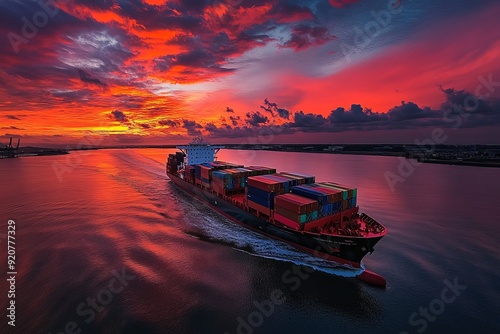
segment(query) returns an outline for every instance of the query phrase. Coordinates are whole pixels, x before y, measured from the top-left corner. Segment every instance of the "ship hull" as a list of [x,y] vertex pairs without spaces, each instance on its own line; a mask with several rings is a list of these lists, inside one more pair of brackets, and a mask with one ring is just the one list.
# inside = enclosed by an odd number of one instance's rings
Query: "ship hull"
[[372,252],[375,245],[383,236],[369,237],[357,237],[316,234],[299,231],[295,231],[272,224],[251,214],[243,209],[213,194],[170,173],[167,173],[172,182],[179,188],[232,221],[236,223],[266,236],[285,242],[301,250],[320,258],[357,268],[361,268],[361,260],[367,254]]

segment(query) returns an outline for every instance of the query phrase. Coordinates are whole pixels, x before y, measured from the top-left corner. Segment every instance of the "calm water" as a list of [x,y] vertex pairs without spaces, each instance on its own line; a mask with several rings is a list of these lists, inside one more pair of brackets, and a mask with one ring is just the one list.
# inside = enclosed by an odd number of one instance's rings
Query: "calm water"
[[[0,194],[1,292],[1,333],[222,333],[325,333],[499,333],[500,259],[499,241],[500,229],[500,169],[425,164],[421,166],[392,192],[384,177],[386,171],[396,172],[400,162],[397,158],[339,155],[237,151],[225,150],[218,155],[220,159],[239,163],[271,166],[284,170],[315,174],[318,180],[332,180],[358,187],[360,208],[388,226],[389,233],[363,261],[366,267],[384,276],[389,283],[386,289],[375,288],[353,278],[354,273],[304,255],[281,243],[267,239],[237,226],[176,190],[164,174],[164,162],[170,150],[105,150],[50,157],[30,157],[0,161],[1,190]],[[6,247],[7,222],[10,218],[16,222],[16,327],[7,326]],[[302,264],[314,267],[314,271],[297,266]],[[460,285],[455,293],[447,285]],[[273,298],[279,305],[264,301]]]

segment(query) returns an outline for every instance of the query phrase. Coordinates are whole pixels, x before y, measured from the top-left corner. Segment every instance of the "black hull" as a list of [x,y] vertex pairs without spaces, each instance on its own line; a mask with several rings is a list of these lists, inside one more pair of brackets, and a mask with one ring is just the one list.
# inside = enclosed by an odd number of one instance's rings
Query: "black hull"
[[339,263],[349,265],[355,268],[359,268],[362,258],[367,254],[373,251],[373,246],[384,236],[369,237],[330,236],[292,230],[280,227],[265,221],[236,206],[197,186],[187,182],[176,176],[168,173],[168,175],[175,185],[190,195],[195,197],[218,212],[235,222],[250,229],[275,239],[281,240],[315,256]]

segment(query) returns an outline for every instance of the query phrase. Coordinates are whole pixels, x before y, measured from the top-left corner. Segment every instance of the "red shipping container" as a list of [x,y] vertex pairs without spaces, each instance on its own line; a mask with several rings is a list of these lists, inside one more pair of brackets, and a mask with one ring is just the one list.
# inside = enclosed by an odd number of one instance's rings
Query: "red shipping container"
[[248,180],[247,184],[250,186],[269,192],[276,192],[280,190],[283,190],[283,186],[281,182],[267,179],[259,177],[260,176],[256,176],[252,177],[249,177]]
[[285,177],[292,180],[296,180],[297,181],[297,185],[301,185],[305,183],[305,179],[297,176],[289,175],[281,173],[279,175],[283,177]]
[[274,210],[274,212],[298,223],[302,222],[301,221],[301,214],[298,214],[294,212],[292,212],[280,206],[275,205]]
[[274,214],[274,220],[275,220],[283,224],[284,225],[289,227],[295,230],[300,230],[303,228],[302,224],[298,223],[279,214],[275,213]]
[[309,213],[318,209],[318,202],[312,199],[307,198],[294,194],[289,193],[281,195],[275,197],[275,205],[281,206],[289,211],[299,214]]

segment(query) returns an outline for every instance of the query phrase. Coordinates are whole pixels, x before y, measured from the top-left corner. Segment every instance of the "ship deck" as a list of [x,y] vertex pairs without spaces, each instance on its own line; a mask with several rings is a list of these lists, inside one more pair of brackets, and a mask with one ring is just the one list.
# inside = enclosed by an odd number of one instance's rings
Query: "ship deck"
[[[328,227],[322,228],[318,228],[317,230],[305,231],[303,233],[318,235],[343,236],[366,238],[373,238],[382,236],[386,234],[386,229],[380,224],[372,218],[365,214],[361,214],[343,222],[343,227],[341,227],[340,220],[338,223]],[[226,200],[232,204],[243,209],[246,207],[245,202],[245,194],[234,194],[226,197]]]

